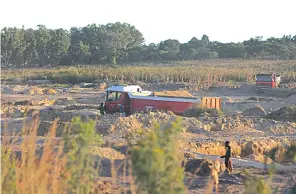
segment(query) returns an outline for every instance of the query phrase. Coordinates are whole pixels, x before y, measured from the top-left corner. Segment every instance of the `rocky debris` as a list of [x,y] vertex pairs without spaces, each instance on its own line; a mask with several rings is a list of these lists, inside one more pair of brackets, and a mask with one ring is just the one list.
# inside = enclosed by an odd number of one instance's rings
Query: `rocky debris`
[[[107,158],[102,157],[95,155],[95,168],[98,168],[99,174],[99,176],[104,177],[110,177],[112,176],[111,171],[112,171],[111,166],[111,160]],[[125,166],[124,164],[125,160],[119,159],[115,159],[112,161],[116,170],[117,177],[118,176],[123,176],[124,172],[126,175],[127,176],[129,176],[129,168],[131,168],[128,163],[127,161]]]
[[238,93],[250,94],[255,92],[255,85],[247,84],[243,84],[235,91]]
[[273,163],[273,160],[267,156],[262,155],[260,154],[258,155],[254,154],[250,154],[248,158],[251,160],[263,163],[269,164]]
[[[245,157],[251,154],[259,155],[263,155],[268,153],[271,150],[283,144],[286,144],[280,139],[276,139],[268,138],[266,139],[261,139],[257,140],[247,141],[241,144],[241,156],[244,157]],[[288,141],[285,143],[289,143]]]
[[99,105],[95,105],[83,104],[72,104],[74,105],[69,105],[64,108],[64,110],[77,110],[90,109],[94,109],[99,110]]
[[14,78],[11,80],[15,83],[21,83],[23,79],[21,78]]
[[25,117],[21,118],[15,118],[5,119],[1,119],[1,134],[7,133],[12,135],[14,133],[18,133],[22,130],[24,123],[28,123],[28,122],[32,121],[32,119],[28,117]]
[[7,86],[3,86],[5,87],[1,87],[1,93],[4,94],[14,94],[14,90]]
[[27,83],[30,84],[34,84],[38,85],[49,84],[51,83],[50,80],[28,80]]
[[94,194],[108,194],[112,193],[112,183],[109,181],[99,181],[99,180],[95,182],[94,189]]
[[55,105],[65,105],[65,106],[77,104],[76,103],[75,99],[74,101],[72,97],[66,97],[68,98],[56,100],[54,104]]
[[57,91],[55,89],[51,88],[46,90],[45,89],[45,93],[48,95],[56,95],[57,93]]
[[294,89],[277,88],[271,88],[273,89],[265,90],[264,93],[265,95],[277,97],[281,97],[286,98],[296,94],[296,90]]
[[92,155],[96,155],[99,156],[103,158],[113,159],[113,160],[117,159],[121,160],[125,159],[125,155],[124,155],[121,153],[110,147],[105,147],[93,146],[90,148],[90,152]]
[[[51,121],[41,121],[38,127],[37,132],[37,136],[46,136],[47,132],[48,133],[52,126],[53,122]],[[55,128],[56,132],[56,136],[58,137],[61,137],[64,131],[66,124],[66,123],[61,122],[57,122],[56,129]]]
[[270,101],[274,101],[274,99],[272,98],[261,98],[255,97],[251,97],[246,99],[248,101],[253,101],[260,102],[265,101],[269,102]]
[[[209,176],[211,172],[211,166],[215,165],[214,164],[214,161],[207,159],[191,159],[193,160],[188,160],[185,165],[185,171],[197,175],[205,176]],[[225,164],[222,162],[220,162],[220,172],[224,172],[225,170]]]
[[295,159],[296,147],[296,141],[292,141],[289,145],[281,145],[278,147],[270,151],[269,153],[276,162],[287,163],[296,163]]
[[241,113],[245,116],[265,116],[266,114],[265,110],[260,106],[258,104],[256,107],[248,109],[242,112],[244,113]]
[[35,106],[52,106],[55,102],[57,100],[53,99],[49,100],[50,99],[45,99],[43,100],[32,100],[30,104],[30,105]]
[[[213,140],[205,139],[203,142],[199,141],[195,142],[191,141],[181,141],[180,144],[180,149],[182,150],[186,150],[199,153],[201,154],[218,155],[224,155],[225,153],[224,141],[217,140]],[[239,156],[241,153],[241,145],[235,141],[233,141],[231,142],[232,152],[233,156]]]
[[30,87],[30,89],[29,87],[27,91],[25,88],[24,93],[24,94],[35,95],[40,95],[44,94],[43,91],[43,89],[42,88],[34,87]]
[[268,116],[266,117],[271,119],[285,121],[296,122],[296,106],[291,106],[293,107],[284,107],[280,109],[277,111],[271,113],[267,115]]
[[4,113],[6,117],[11,118],[16,118],[23,117],[26,111],[28,111],[27,107],[25,106],[18,106],[15,105],[11,106],[1,106],[1,115],[5,116],[4,115]]
[[39,112],[39,116],[41,120],[48,121],[53,121],[57,118],[60,118],[62,114],[63,110],[62,108],[52,107],[48,107],[41,109]]

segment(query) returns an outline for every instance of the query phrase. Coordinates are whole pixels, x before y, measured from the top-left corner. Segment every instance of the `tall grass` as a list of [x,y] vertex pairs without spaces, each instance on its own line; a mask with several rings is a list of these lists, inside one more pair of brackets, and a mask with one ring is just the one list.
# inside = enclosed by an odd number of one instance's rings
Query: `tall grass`
[[45,76],[50,80],[57,82],[69,82],[74,84],[81,82],[91,82],[95,80],[102,80],[114,82],[125,81],[123,82],[140,81],[151,83],[165,82],[175,83],[179,82],[196,84],[200,86],[210,85],[214,85],[229,82],[245,82],[250,83],[254,82],[254,77],[256,73],[263,72],[271,72],[273,71],[283,76],[283,81],[296,81],[296,61],[255,61],[251,60],[247,61],[229,60],[231,61],[212,61],[200,62],[180,62],[176,65],[168,66],[156,65],[138,66],[132,65],[112,67],[106,66],[86,66],[49,68],[44,68],[9,70],[2,70],[2,79],[6,79],[20,77],[26,80],[33,79],[41,79]]

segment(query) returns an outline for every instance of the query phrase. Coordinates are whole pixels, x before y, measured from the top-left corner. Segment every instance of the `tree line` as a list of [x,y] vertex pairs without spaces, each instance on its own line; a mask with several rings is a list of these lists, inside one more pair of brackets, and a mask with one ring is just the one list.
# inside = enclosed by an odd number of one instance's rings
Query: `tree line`
[[203,35],[200,39],[194,37],[186,43],[180,43],[178,40],[172,39],[165,40],[158,43],[145,44],[143,34],[133,26],[127,23],[121,23],[117,22],[104,25],[91,24],[84,27],[73,27],[68,31],[64,29],[49,29],[42,25],[38,25],[36,29],[30,29],[11,27],[6,27],[1,30],[1,61],[3,67],[22,67],[55,65],[98,64],[124,62],[154,61],[159,60],[199,60],[225,58],[250,58],[273,59],[296,59],[296,35],[285,35],[280,38],[271,37],[265,40],[261,37],[255,37],[245,41],[237,43],[223,43],[216,41],[211,41],[207,35]]

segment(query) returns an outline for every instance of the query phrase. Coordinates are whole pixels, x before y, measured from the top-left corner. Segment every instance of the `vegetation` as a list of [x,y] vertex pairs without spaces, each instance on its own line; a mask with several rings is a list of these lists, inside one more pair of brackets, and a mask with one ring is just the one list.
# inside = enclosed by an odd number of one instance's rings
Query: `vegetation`
[[141,81],[147,83],[186,83],[193,84],[199,88],[215,85],[235,84],[239,82],[254,83],[255,79],[255,74],[261,72],[269,72],[273,71],[282,75],[282,82],[296,82],[296,71],[295,73],[296,63],[293,61],[254,61],[228,60],[226,61],[217,61],[214,63],[208,61],[198,62],[172,62],[171,66],[159,65],[154,66],[142,64],[144,66],[121,66],[114,68],[113,67],[93,66],[60,67],[56,68],[36,68],[12,70],[6,70],[2,69],[1,75],[2,79],[21,78],[25,80],[34,79],[43,79],[45,78],[57,83],[71,83],[92,82],[96,80],[101,80],[107,82],[121,82],[129,83],[135,81]]
[[117,61],[124,62],[156,61],[159,60],[177,60],[181,61],[188,60],[195,60],[235,58],[281,59],[296,59],[296,36],[286,35],[280,38],[271,37],[266,40],[259,36],[239,43],[222,43],[215,41],[211,41],[207,35],[203,35],[200,39],[193,37],[186,43],[181,43],[177,40],[173,39],[164,40],[159,43],[144,44],[144,38],[141,32],[131,25],[127,23],[121,23],[117,22],[104,25],[91,24],[84,27],[73,27],[68,31],[64,29],[49,29],[42,25],[38,25],[36,29],[30,29],[10,27],[6,27],[1,30],[1,56],[2,66],[9,67],[9,66],[24,67],[34,66],[57,65],[92,64],[112,63],[116,65]]
[[179,147],[177,139],[182,127],[180,118],[177,121],[172,123],[171,126],[163,126],[157,125],[154,131],[149,132],[146,138],[139,140],[137,144],[132,146],[130,152],[132,163],[139,192],[152,193],[158,194],[165,193],[185,193],[185,187],[183,182],[184,176],[184,170],[181,165],[182,161],[182,155],[179,150]]
[[55,140],[56,132],[56,124],[55,122],[45,137],[46,139],[42,149],[37,147],[37,138],[36,133],[38,126],[39,117],[36,117],[31,125],[25,125],[22,135],[22,140],[19,151],[14,149],[17,138],[11,141],[10,136],[4,136],[1,148],[1,184],[3,193],[21,193],[25,194],[34,193],[88,193],[93,192],[95,179],[94,162],[90,157],[89,148],[90,145],[99,145],[101,141],[99,136],[95,134],[94,121],[84,122],[77,118],[73,119],[73,126],[68,126],[67,131],[76,130],[75,135],[71,132],[67,133],[61,141]]
[[214,109],[199,107],[194,107],[189,109],[184,112],[184,116],[189,117],[198,117],[206,114],[211,117],[222,117],[224,113],[223,112],[222,110],[218,109]]

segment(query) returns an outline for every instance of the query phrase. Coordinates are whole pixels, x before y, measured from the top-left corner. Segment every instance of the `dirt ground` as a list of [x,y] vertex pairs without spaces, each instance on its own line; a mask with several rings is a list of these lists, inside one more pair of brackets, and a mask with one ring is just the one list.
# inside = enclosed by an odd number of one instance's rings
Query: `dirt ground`
[[[204,114],[197,118],[193,117],[182,117],[182,123],[184,129],[181,138],[181,150],[185,153],[190,153],[196,158],[208,157],[212,160],[225,153],[223,142],[229,140],[233,149],[234,171],[231,175],[220,174],[220,180],[219,187],[220,193],[242,193],[245,178],[243,174],[244,170],[253,175],[267,177],[265,168],[261,157],[275,147],[296,141],[296,123],[288,121],[276,121],[262,117],[283,107],[296,106],[296,94],[294,90],[284,91],[285,95],[271,94],[256,95],[252,85],[243,85],[239,88],[233,89],[223,87],[212,88],[208,91],[188,91],[196,97],[209,96],[217,96],[222,97],[222,108],[225,115],[220,117]],[[60,128],[74,116],[81,115],[86,115],[91,118],[97,118],[97,131],[104,136],[105,147],[93,150],[94,154],[107,160],[114,157],[121,161],[125,158],[126,143],[125,138],[132,135],[135,140],[140,137],[137,131],[140,127],[148,131],[153,121],[164,122],[173,120],[177,116],[171,113],[158,112],[146,114],[138,113],[128,117],[123,117],[119,114],[101,116],[97,107],[104,99],[104,91],[100,88],[95,86],[90,88],[75,86],[60,87],[51,84],[30,86],[22,85],[1,85],[1,134],[4,128],[8,131],[20,131],[25,120],[30,121],[33,110],[39,110],[41,121],[37,135],[42,136],[55,118],[59,117],[61,119],[59,123]],[[290,163],[280,164],[276,161],[271,161],[277,165],[278,169],[272,181],[273,187],[279,188],[278,193],[286,193],[290,189],[291,183],[296,181],[296,165]],[[191,174],[187,172],[185,182],[189,189],[188,193],[204,193],[208,178]],[[108,180],[111,176],[106,172],[103,179]],[[122,186],[124,178],[119,178],[118,184]],[[56,90],[51,93],[49,95],[49,89]],[[181,85],[175,89],[184,89]],[[156,88],[151,86],[143,89]],[[24,114],[27,108],[28,114]]]

